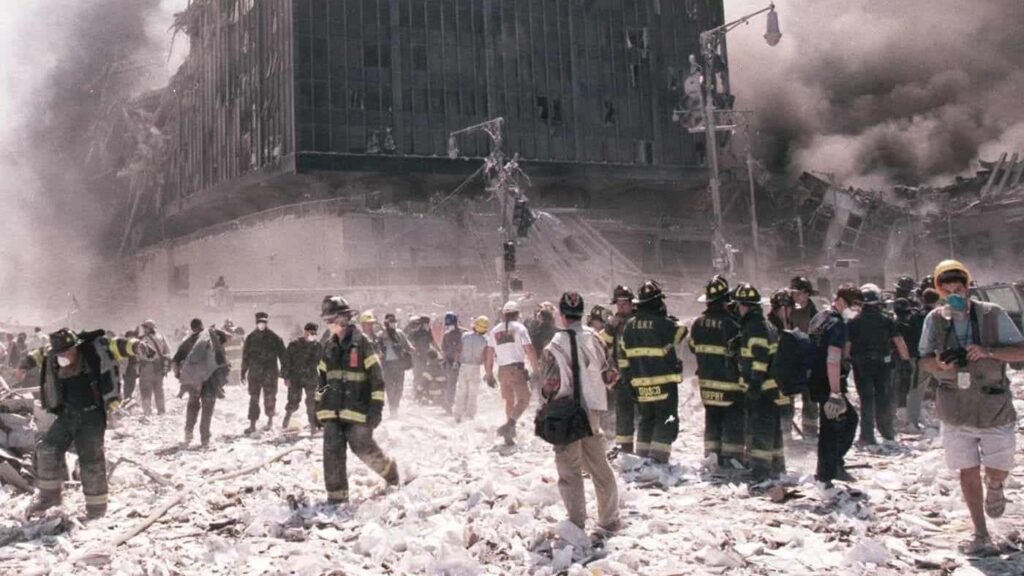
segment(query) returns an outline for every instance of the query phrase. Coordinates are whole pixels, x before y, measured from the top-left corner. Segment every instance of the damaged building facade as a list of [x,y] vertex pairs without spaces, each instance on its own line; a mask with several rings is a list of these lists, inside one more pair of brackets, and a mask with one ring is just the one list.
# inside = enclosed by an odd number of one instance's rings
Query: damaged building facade
[[563,279],[579,277],[577,259],[600,281],[634,281],[645,272],[676,280],[709,269],[711,228],[702,135],[691,135],[675,116],[700,32],[724,21],[721,1],[600,0],[581,2],[474,0],[194,0],[175,24],[189,39],[191,53],[166,90],[147,96],[154,129],[164,140],[150,156],[158,173],[134,190],[121,248],[127,265],[118,275],[134,287],[142,314],[159,311],[167,303],[204,303],[215,279],[222,275],[247,309],[306,290],[320,298],[324,290],[356,287],[459,286],[494,291],[501,248],[498,217],[480,182],[468,182],[494,145],[485,133],[460,139],[458,157],[449,157],[449,133],[494,118],[504,118],[502,145],[527,176],[530,205],[544,212],[517,257],[525,291],[560,290]]

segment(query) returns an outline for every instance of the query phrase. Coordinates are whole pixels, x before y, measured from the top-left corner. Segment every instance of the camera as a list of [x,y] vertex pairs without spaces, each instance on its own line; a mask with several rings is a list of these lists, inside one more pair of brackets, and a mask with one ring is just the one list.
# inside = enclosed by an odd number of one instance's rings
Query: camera
[[958,367],[963,368],[968,365],[968,354],[965,348],[957,347],[959,348],[950,348],[943,351],[940,355],[940,360],[946,364],[954,364]]

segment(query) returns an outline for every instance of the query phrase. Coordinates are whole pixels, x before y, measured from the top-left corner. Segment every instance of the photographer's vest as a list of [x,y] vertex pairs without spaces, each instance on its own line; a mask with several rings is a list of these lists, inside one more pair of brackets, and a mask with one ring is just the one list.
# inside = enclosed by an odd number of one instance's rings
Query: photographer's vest
[[[967,367],[953,371],[932,373],[939,382],[936,399],[939,418],[945,424],[985,428],[998,427],[1015,421],[1016,417],[1006,373],[1006,363],[991,358],[968,363]],[[999,346],[998,324],[1001,308],[997,305],[971,300],[969,313],[971,343],[986,347]],[[938,352],[963,347],[957,337],[951,320],[949,306],[942,306],[932,311],[931,333]],[[958,371],[967,371],[970,375],[970,387],[966,389],[958,388]]]

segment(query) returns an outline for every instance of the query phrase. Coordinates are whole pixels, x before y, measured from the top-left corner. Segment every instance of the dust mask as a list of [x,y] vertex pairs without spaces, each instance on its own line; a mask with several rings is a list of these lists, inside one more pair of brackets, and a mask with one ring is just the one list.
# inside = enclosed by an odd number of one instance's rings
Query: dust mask
[[307,340],[311,342],[315,342],[317,340],[317,336],[314,334],[310,334],[306,336]]
[[965,311],[967,307],[967,303],[963,296],[956,294],[951,294],[946,297],[946,302],[949,306],[952,311],[957,312],[961,312]]
[[857,310],[853,308],[846,308],[842,313],[843,318],[848,321],[853,319],[857,317]]
[[70,366],[72,362],[70,358],[63,356],[57,355],[57,362],[58,366],[62,367],[62,368]]
[[267,323],[261,322],[262,323],[257,323],[256,328],[259,330],[266,330],[267,326]]

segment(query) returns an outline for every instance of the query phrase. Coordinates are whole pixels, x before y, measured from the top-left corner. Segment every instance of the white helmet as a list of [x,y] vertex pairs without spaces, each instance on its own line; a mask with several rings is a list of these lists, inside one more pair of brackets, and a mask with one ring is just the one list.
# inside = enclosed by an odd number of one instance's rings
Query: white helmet
[[502,308],[502,314],[520,313],[520,308],[518,302],[509,300],[511,301],[506,302]]

